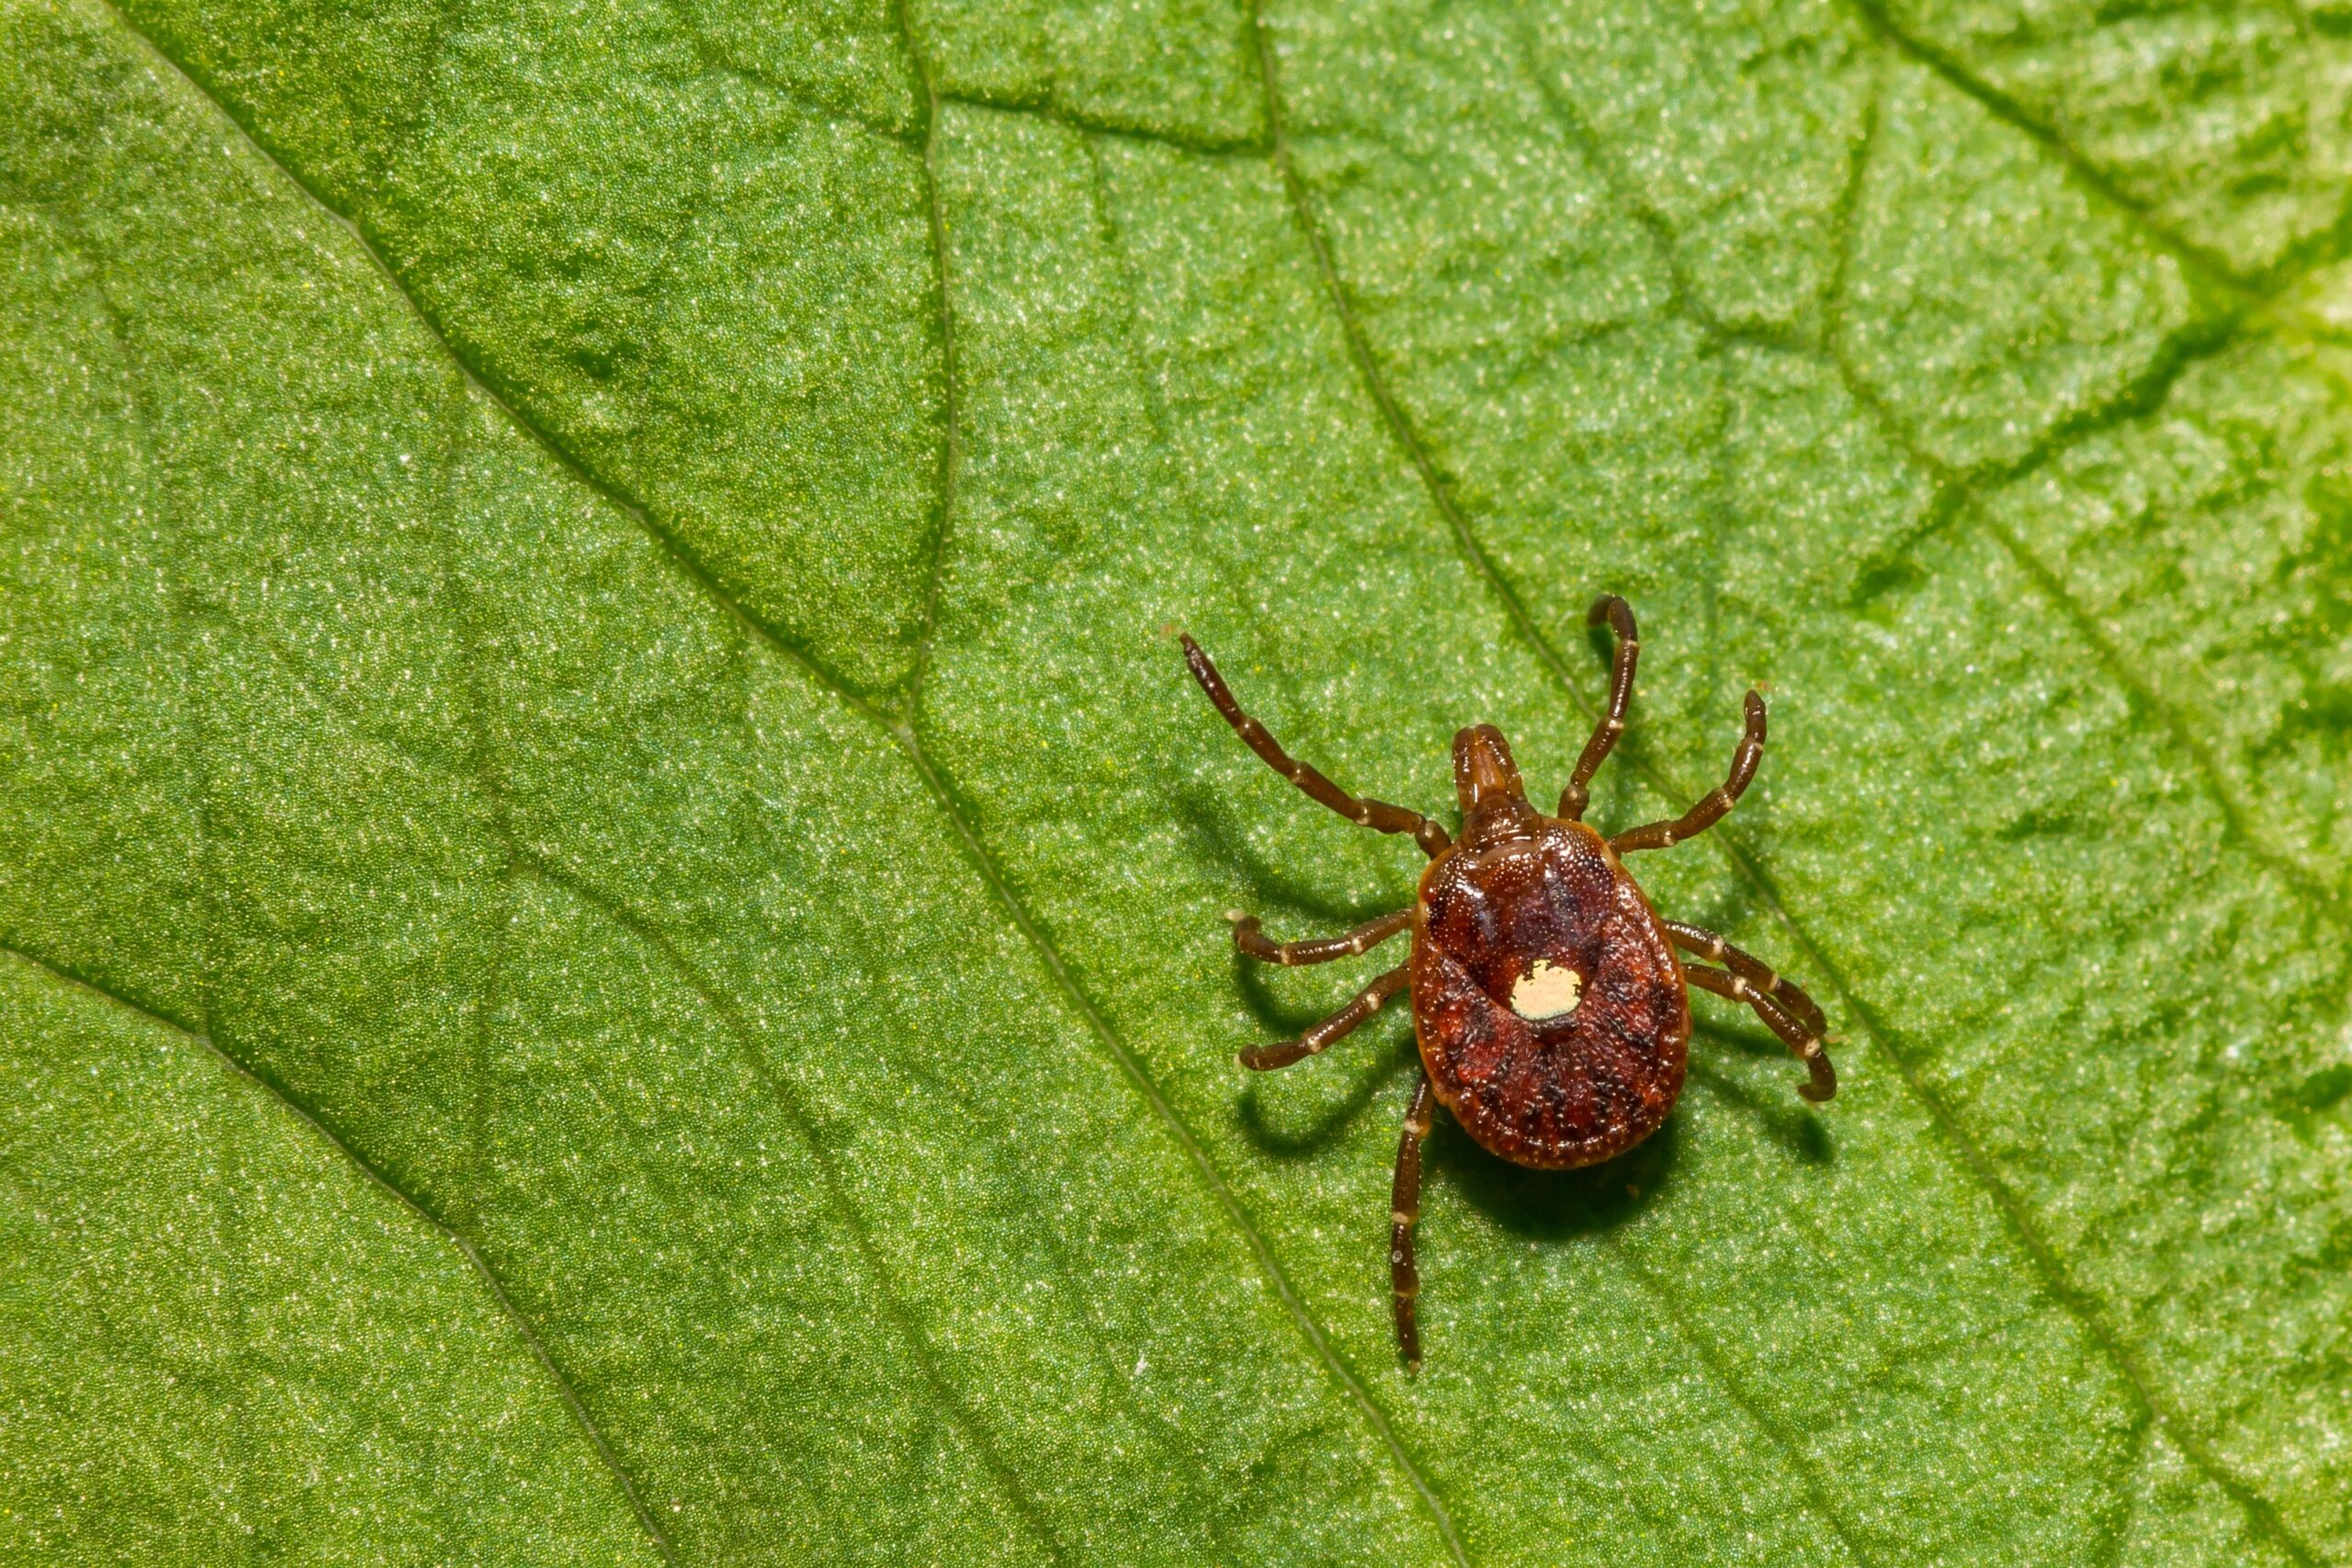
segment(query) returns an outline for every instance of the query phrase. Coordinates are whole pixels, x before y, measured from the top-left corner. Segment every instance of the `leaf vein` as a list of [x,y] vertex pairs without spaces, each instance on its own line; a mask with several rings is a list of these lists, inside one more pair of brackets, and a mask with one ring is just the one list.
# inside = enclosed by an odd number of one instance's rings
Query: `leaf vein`
[[[2273,1540],[2299,1564],[2315,1562],[2311,1551],[2288,1529],[2271,1501],[2222,1465],[2188,1427],[2182,1415],[2158,1400],[2145,1367],[2060,1261],[2018,1197],[1920,1075],[1915,1062],[1789,911],[1762,869],[1732,834],[1717,832],[1718,847],[1854,1009],[1961,1164],[1990,1198],[2053,1297],[2114,1365],[2146,1412],[2163,1423],[2182,1451],[2239,1506],[2257,1532]],[[1382,375],[1367,334],[1346,293],[1304,184],[1288,157],[1269,45],[1261,21],[1257,24],[1273,139],[1274,157],[1366,390],[1476,573],[1485,581],[1512,625],[1577,709],[1590,716],[1595,710],[1461,511],[1422,440]],[[1690,798],[1645,756],[1627,759],[1654,785],[1674,798]],[[2164,364],[2153,395],[2159,398],[2195,355],[2185,344]],[[1916,454],[1925,470],[1965,491],[1968,478],[1925,454]],[[1873,399],[1865,402],[1908,454],[1914,450],[1903,430]],[[2015,468],[2029,470],[2068,442],[2041,443]],[[1836,368],[1860,402],[1865,389],[1841,361]],[[1860,184],[1861,161],[1858,155],[1852,179]]]
[[[470,357],[408,286],[361,224],[333,205],[199,78],[172,56],[124,9],[120,0],[92,0],[142,46],[161,67],[230,126],[246,146],[323,216],[347,234],[401,305],[458,372],[467,388],[497,410],[565,473],[657,539],[699,581],[748,625],[750,621],[697,552],[627,489],[603,477],[490,380],[489,373]],[[760,636],[788,649],[839,691],[854,689],[812,649],[797,646],[775,630],[762,626]]]
[[2158,1422],[2183,1453],[2240,1507],[2257,1534],[2269,1539],[2299,1564],[2317,1564],[2317,1555],[2287,1528],[2274,1503],[2214,1457],[2184,1415],[2158,1395],[2154,1376],[2139,1351],[2115,1325],[2099,1302],[2079,1284],[2035,1223],[2026,1202],[2005,1180],[1938,1091],[1928,1085],[1911,1049],[1846,979],[1843,972],[1788,912],[1776,889],[1742,847],[1727,840],[1726,851],[1755,884],[1765,902],[1859,1018],[1967,1171],[1986,1192],[2054,1300],[2081,1323],[2086,1337],[2112,1363],[2143,1413]]
[[2022,538],[1978,508],[1971,508],[1980,527],[1995,539],[2092,648],[2099,664],[2117,685],[2160,717],[2177,746],[2188,757],[2206,791],[2222,815],[2226,830],[2257,861],[2290,885],[2325,919],[2343,931],[2352,931],[2352,912],[2342,897],[2255,827],[2256,814],[2239,798],[2211,748],[2181,711],[2137,671],[2111,636],[2059,576]]
[[[548,432],[489,385],[483,376],[422,306],[358,224],[332,207],[246,125],[123,12],[118,0],[101,0],[105,7],[164,64],[234,126],[254,151],[311,201],[348,231],[396,295],[450,359],[471,389],[479,392],[519,430],[538,444],[570,474],[644,529],[727,612],[746,625],[759,639],[790,658],[898,739],[973,856],[985,881],[1081,1013],[1169,1126],[1254,1250],[1276,1289],[1333,1377],[1353,1396],[1438,1518],[1458,1562],[1467,1561],[1442,1505],[1389,1427],[1385,1415],[1339,1359],[1316,1323],[1292,1291],[1269,1247],[1191,1131],[1080,988],[1048,936],[1038,927],[990,861],[946,782],[926,757],[912,728],[876,712],[849,684],[811,654],[750,616],[684,541],[649,514],[630,495],[597,476]],[[1724,851],[1766,896],[1769,907],[1815,960],[1830,970],[1834,982],[1857,1010],[1966,1167],[1986,1189],[2018,1234],[2059,1301],[2084,1321],[2095,1342],[2119,1365],[2153,1413],[2163,1421],[2195,1464],[2211,1475],[2299,1561],[2311,1561],[2309,1550],[2296,1542],[2276,1517],[2276,1509],[2254,1489],[2226,1474],[2202,1447],[2182,1430],[2179,1416],[2158,1404],[2136,1365],[2136,1356],[2104,1325],[2102,1314],[2074,1284],[2024,1213],[2022,1201],[2010,1191],[1931,1090],[1917,1079],[1915,1064],[1850,989],[1781,904],[1758,868],[1736,843],[1727,840]],[[1368,342],[1341,288],[1322,234],[1306,203],[1306,194],[1284,154],[1278,119],[1270,147],[1213,149],[1186,146],[1185,151],[1244,151],[1271,153],[1279,165],[1302,225],[1306,231],[1343,322],[1357,369],[1467,558],[1501,602],[1513,624],[1578,708],[1588,708],[1557,650],[1539,632],[1510,584],[1458,510],[1426,450],[1381,376]],[[1921,45],[1904,37],[1875,8],[1873,0],[1853,0],[1895,49],[1927,63],[2050,147],[2081,177],[2138,218],[2167,249],[2233,283],[2237,283],[2196,247],[2165,231],[2046,128],[2037,128],[1985,96],[1991,89],[1974,90],[1959,66],[1937,60]],[[927,128],[924,144],[933,243],[940,268],[942,329],[953,330],[947,317],[946,257],[935,180],[933,155],[937,106],[947,98],[931,96],[933,127]],[[2159,704],[2177,738],[2196,759],[2226,813],[2240,821],[2244,814],[2221,787],[2209,755],[2183,718]],[[2019,561],[2081,627],[2095,635],[2097,626],[2064,595],[2063,584],[2029,555]],[[944,552],[946,487],[943,491],[941,533],[933,561],[923,637],[926,649],[936,630],[940,555]],[[1138,135],[1164,141],[1170,138],[1058,116],[1037,106],[990,106],[1068,119],[1081,130],[1113,135]],[[1262,24],[1253,16],[1270,107],[1273,107],[1275,89]],[[468,1241],[435,1220],[481,1269],[510,1312],[513,1305]],[[952,339],[945,349],[949,357],[949,443],[956,435]],[[275,1086],[256,1077],[333,1141],[334,1136]],[[255,1075],[228,1056],[208,1036],[172,1024],[204,1043],[238,1070]],[[2118,667],[2116,649],[2100,637],[2092,637],[2111,671]],[[1985,523],[2016,555],[2019,548],[1988,518]],[[2028,459],[2029,467],[2066,443],[2041,448]],[[1644,761],[1636,764],[1657,784],[1664,782],[1657,770]],[[650,1517],[644,1520],[647,1529],[662,1541],[662,1536]],[[335,1141],[363,1168],[377,1174],[351,1151]],[[2330,915],[2342,924],[2343,912],[2331,903]],[[568,1384],[564,1391],[585,1423]],[[62,970],[51,970],[67,980],[75,978]],[[1871,410],[1883,422],[1886,410]],[[1902,432],[1890,424],[1898,441]]]
[[208,1033],[110,989],[63,966],[5,943],[0,953],[38,971],[58,983],[81,991],[170,1031],[203,1049],[226,1070],[260,1089],[372,1183],[450,1243],[466,1260],[557,1390],[571,1415],[614,1480],[640,1525],[665,1562],[677,1568],[679,1560],[673,1544],[646,1505],[636,1483],[529,1318],[518,1307],[500,1276],[472,1240],[390,1179],[327,1125],[321,1115],[276,1081],[230,1053]]
[[2245,276],[2216,251],[2180,233],[2156,217],[2150,203],[2130,194],[2053,127],[2007,93],[1971,72],[1960,59],[1935,44],[1899,28],[1882,0],[1847,0],[1847,4],[1874,35],[1899,55],[1925,68],[2049,152],[2076,179],[2123,211],[2164,251],[2214,282],[2241,294],[2258,294],[2261,280]]
[[435,106],[435,87],[440,62],[448,50],[455,14],[460,7],[461,0],[425,0],[429,16],[424,47],[419,52],[421,66],[402,109],[382,141],[379,152],[369,159],[362,188],[380,189],[401,151],[424,123]]
[[[1415,469],[1432,503],[1481,578],[1502,604],[1509,620],[1581,707],[1563,661],[1540,633],[1523,604],[1474,534],[1427,449],[1378,368],[1364,328],[1345,294],[1328,240],[1315,216],[1304,184],[1290,160],[1270,43],[1253,2],[1253,16],[1275,160],[1295,220],[1307,241],[1326,292],[1337,314],[1359,377],[1395,440]],[[1810,1499],[1839,1539],[1857,1558],[1867,1562],[1828,1498],[1809,1456],[1784,1430],[1762,1418],[1757,1403],[1713,1353],[1702,1350],[1702,1359],[1740,1410],[1785,1451]],[[1677,1333],[1694,1345],[1703,1338],[1677,1323]],[[1637,1280],[1657,1296],[1654,1283],[1636,1272]]]
[[906,686],[905,708],[912,712],[928,676],[938,628],[942,587],[962,465],[957,354],[949,248],[941,192],[939,147],[942,99],[906,10],[906,0],[893,0],[891,11],[925,102],[922,144],[927,230],[933,260],[937,325],[943,384],[943,431],[937,460],[937,501],[919,635]]
[[819,657],[751,615],[684,540],[652,516],[634,497],[601,478],[491,384],[424,307],[360,226],[327,202],[220,99],[138,27],[115,0],[96,0],[173,75],[230,123],[254,152],[351,237],[395,295],[463,377],[465,382],[582,484],[640,527],[715,604],[758,641],[790,660],[894,739],[914,765],[978,865],[983,880],[1084,1018],[1183,1149],[1229,1221],[1237,1227],[1328,1376],[1353,1403],[1437,1523],[1454,1562],[1466,1568],[1470,1562],[1446,1506],[1366,1386],[1346,1365],[1292,1284],[1261,1232],[1210,1159],[1204,1145],[1080,988],[1059,954],[989,860],[968,821],[910,727],[889,718]]
[[747,1066],[783,1111],[807,1148],[828,1202],[849,1233],[899,1334],[918,1366],[934,1404],[965,1435],[1026,1527],[1043,1542],[1055,1562],[1068,1561],[1066,1549],[1041,1504],[1029,1492],[975,1413],[967,1406],[938,1363],[935,1348],[921,1330],[862,1211],[848,1197],[847,1185],[794,1089],[771,1069],[754,1032],[729,994],[713,982],[666,932],[623,900],[535,854],[526,860],[532,874],[585,903],[655,953],[720,1020]]
[[922,131],[847,109],[809,87],[732,55],[707,32],[692,8],[677,0],[662,0],[678,28],[686,35],[707,78],[718,81],[734,81],[783,98],[837,127],[854,128],[904,146],[918,141]]
[[1156,144],[1197,156],[1246,156],[1263,159],[1271,155],[1272,147],[1263,138],[1202,136],[1177,130],[1146,126],[1062,107],[1038,98],[1017,97],[961,91],[935,92],[933,101],[1026,116],[1075,131],[1132,141]]
[[1083,990],[1061,953],[994,863],[946,779],[931,761],[911,727],[888,726],[944,811],[979,875],[1086,1022],[1189,1158],[1207,1188],[1249,1246],[1264,1274],[1332,1381],[1353,1402],[1432,1516],[1456,1564],[1470,1568],[1470,1561],[1445,1505],[1369,1390],[1341,1359],[1295,1289],[1262,1232],[1207,1153],[1206,1148],[1133,1051]]
[[1807,1499],[1828,1523],[1834,1535],[1856,1562],[1868,1564],[1874,1562],[1829,1497],[1822,1477],[1808,1449],[1789,1427],[1747,1388],[1746,1382],[1724,1359],[1713,1337],[1693,1328],[1688,1303],[1666,1275],[1642,1265],[1634,1248],[1612,1231],[1605,1236],[1611,1257],[1641,1291],[1661,1305],[1661,1314],[1688,1348],[1708,1369],[1741,1414],[1791,1457],[1792,1466]]

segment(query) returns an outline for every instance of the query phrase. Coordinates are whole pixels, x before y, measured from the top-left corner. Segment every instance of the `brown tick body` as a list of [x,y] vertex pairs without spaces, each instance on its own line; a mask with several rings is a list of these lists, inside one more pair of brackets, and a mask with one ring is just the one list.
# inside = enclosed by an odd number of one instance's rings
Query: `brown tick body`
[[[1594,604],[1590,623],[1609,623],[1617,638],[1609,706],[1585,747],[1555,818],[1532,808],[1502,734],[1485,724],[1458,732],[1453,760],[1464,825],[1459,841],[1417,812],[1349,795],[1315,770],[1288,757],[1259,722],[1241,711],[1206,655],[1187,636],[1182,639],[1190,669],[1213,703],[1255,752],[1317,801],[1379,831],[1410,834],[1430,856],[1415,905],[1338,938],[1278,945],[1261,935],[1255,917],[1234,915],[1236,946],[1259,961],[1305,965],[1358,954],[1410,929],[1408,963],[1378,976],[1345,1007],[1294,1041],[1244,1050],[1238,1060],[1254,1071],[1282,1067],[1318,1054],[1408,987],[1422,1071],[1408,1101],[1392,1193],[1391,1271],[1399,1348],[1408,1365],[1420,1361],[1414,1303],[1419,1286],[1411,1233],[1418,1218],[1421,1147],[1437,1101],[1489,1152],[1521,1166],[1557,1170],[1596,1164],[1638,1144],[1666,1121],[1683,1086],[1690,1026],[1689,985],[1747,1003],[1809,1068],[1801,1094],[1821,1102],[1836,1092],[1822,1012],[1802,990],[1711,931],[1659,918],[1622,862],[1623,853],[1673,845],[1710,827],[1730,810],[1755,773],[1765,739],[1765,705],[1754,690],[1746,696],[1746,727],[1727,781],[1681,817],[1605,837],[1581,821],[1591,778],[1623,731],[1639,645],[1630,606],[1612,594]],[[1682,964],[1677,947],[1724,964]]]

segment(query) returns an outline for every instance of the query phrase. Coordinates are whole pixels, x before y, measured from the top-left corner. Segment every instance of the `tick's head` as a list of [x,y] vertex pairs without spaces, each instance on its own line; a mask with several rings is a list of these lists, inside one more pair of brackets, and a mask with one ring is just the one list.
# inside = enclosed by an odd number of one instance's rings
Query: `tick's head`
[[1477,847],[1532,835],[1541,821],[1525,796],[1522,782],[1503,735],[1492,725],[1481,725],[1459,730],[1453,745],[1454,773],[1463,818],[1463,840]]

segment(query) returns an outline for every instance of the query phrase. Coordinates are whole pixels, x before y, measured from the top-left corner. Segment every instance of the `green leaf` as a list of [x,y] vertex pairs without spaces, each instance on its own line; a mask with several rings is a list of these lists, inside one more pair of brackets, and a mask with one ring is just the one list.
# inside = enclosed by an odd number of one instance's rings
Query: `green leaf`
[[[2352,322],[2344,12],[1918,5],[1081,5],[403,6],[9,0],[0,56],[0,1555],[11,1561],[2352,1563]],[[1633,598],[1646,644],[1634,723],[1592,814],[1621,826],[1694,798],[1725,765],[1745,684],[1770,682],[1773,745],[1735,821],[1636,867],[1662,909],[1722,930],[1814,988],[1842,1032],[1839,1097],[1816,1111],[1770,1035],[1704,997],[1690,1089],[1668,1129],[1618,1162],[1562,1177],[1509,1168],[1441,1123],[1421,1224],[1427,1368],[1396,1365],[1381,1250],[1410,1032],[1394,1011],[1311,1064],[1246,1079],[1232,1054],[1328,1012],[1371,968],[1245,968],[1219,912],[1319,936],[1408,901],[1418,857],[1313,807],[1246,753],[1187,682],[1166,629],[1187,626],[1283,741],[1347,785],[1436,808],[1458,724],[1496,721],[1545,786],[1582,744],[1605,670],[1582,613],[1602,589]]]

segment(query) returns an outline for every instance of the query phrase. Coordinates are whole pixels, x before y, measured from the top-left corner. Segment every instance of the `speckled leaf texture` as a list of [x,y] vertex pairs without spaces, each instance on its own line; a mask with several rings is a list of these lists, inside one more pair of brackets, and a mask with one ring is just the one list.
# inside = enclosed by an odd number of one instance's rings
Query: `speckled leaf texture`
[[[2337,0],[2103,7],[2077,0],[0,0],[0,1560],[16,1564],[2352,1564],[2352,10]],[[1388,1168],[1415,1058],[1397,1011],[1308,1065],[1251,1079],[1232,1057],[1338,1005],[1374,962],[1270,974],[1237,963],[1220,912],[1252,908],[1279,938],[1328,934],[1408,900],[1419,856],[1315,807],[1248,755],[1185,678],[1169,632],[1187,626],[1291,748],[1352,787],[1447,813],[1453,728],[1499,723],[1547,802],[1589,728],[1606,668],[1583,611],[1613,589],[1643,617],[1643,688],[1592,816],[1623,827],[1719,778],[1748,682],[1772,692],[1772,748],[1730,823],[1638,866],[1657,903],[1783,964],[1842,1030],[1840,1096],[1815,1111],[1770,1034],[1703,996],[1689,1092],[1662,1134],[1610,1166],[1550,1177],[1505,1167],[1441,1124],[1423,1212],[1425,1371],[1397,1366],[1385,1294]]]

